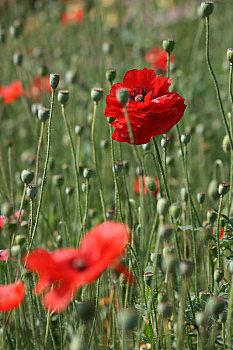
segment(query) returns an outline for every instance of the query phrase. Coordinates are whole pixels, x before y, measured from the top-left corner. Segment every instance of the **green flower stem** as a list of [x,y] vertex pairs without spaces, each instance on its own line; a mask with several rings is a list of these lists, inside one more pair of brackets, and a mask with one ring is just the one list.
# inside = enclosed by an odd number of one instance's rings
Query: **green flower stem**
[[13,185],[12,170],[12,146],[9,146],[8,149],[8,161],[9,171],[10,187],[11,200],[13,207],[15,206],[14,203],[14,189]]
[[52,119],[54,106],[54,102],[55,90],[52,90],[51,100],[50,113],[48,124],[48,130],[47,147],[46,156],[43,173],[41,187],[40,196],[37,211],[35,222],[31,239],[29,250],[31,249],[36,232],[38,224],[39,218],[42,202],[44,190],[45,183],[47,172],[48,165],[50,153],[51,143],[51,134],[52,128],[51,130],[52,123]]
[[39,157],[41,145],[43,136],[44,126],[44,122],[41,123],[41,128],[38,144],[36,159],[36,167],[35,182],[35,186],[37,183],[38,174],[39,164]]
[[2,178],[3,179],[4,185],[8,193],[10,194],[10,190],[7,182],[5,171],[3,164],[2,156],[2,152],[0,148],[0,166]]
[[29,249],[32,237],[33,221],[33,201],[34,200],[30,199],[30,207],[29,222],[29,228],[28,243],[28,251],[29,253]]
[[232,316],[233,298],[233,280],[231,275],[231,287],[229,297],[227,313],[227,319],[226,323],[227,331],[227,349],[230,350],[232,349]]
[[67,118],[66,119],[65,108],[63,104],[61,105],[62,115],[67,133],[68,133],[71,151],[73,160],[73,164],[76,181],[76,189],[78,201],[79,222],[81,228],[82,216],[81,202],[80,193],[79,174],[79,171],[77,165],[76,155],[74,145],[71,134],[70,129]]
[[217,221],[216,235],[217,249],[217,254],[218,268],[222,267],[221,266],[221,262],[220,247],[219,233],[220,221],[221,214],[223,201],[223,195],[220,195],[220,198],[219,207]]
[[104,221],[106,221],[106,212],[104,200],[102,186],[101,178],[99,172],[99,170],[97,164],[97,157],[95,143],[95,126],[97,110],[97,105],[98,105],[95,101],[94,103],[93,117],[92,124],[92,131],[91,129],[92,139],[93,157],[93,161],[97,175],[98,180],[99,184],[99,192],[101,203],[103,215]]
[[[231,162],[230,171],[230,184],[229,197],[228,212],[228,216],[229,216],[231,208],[232,201],[232,197],[233,179],[233,151],[231,148],[230,157]],[[233,100],[232,83],[233,69],[233,65],[231,62],[230,64],[229,81],[229,93],[231,101],[232,108],[232,112],[230,115],[230,126],[231,136],[232,134],[232,122],[233,104]]]
[[218,84],[217,79],[216,77],[210,61],[209,52],[209,16],[205,17],[206,38],[206,61],[211,75],[213,79],[214,85],[216,90],[217,98],[219,106],[223,120],[227,133],[228,134],[232,150],[233,148],[233,143],[230,130],[228,125],[222,102],[219,88]]
[[184,339],[184,332],[185,326],[184,322],[185,312],[185,307],[187,294],[188,288],[188,282],[186,277],[185,280],[183,284],[181,298],[181,305],[179,310],[178,319],[178,328],[177,337],[178,335],[177,344],[177,350],[181,350],[183,349]]
[[170,75],[170,54],[171,56],[170,52],[167,52],[167,77],[171,76]]
[[90,347],[92,342],[92,339],[96,323],[98,313],[99,307],[98,309],[99,303],[100,286],[100,279],[102,278],[99,278],[97,282],[96,291],[96,297],[95,312],[94,319],[92,325],[91,332],[89,340],[87,349],[88,349],[92,348]]
[[36,350],[38,349],[36,336],[35,325],[34,315],[33,304],[33,300],[31,287],[29,281],[27,281],[27,287],[29,294],[28,292],[29,304],[28,302],[29,310],[29,314],[31,326],[32,334],[34,349]]
[[86,230],[86,226],[88,213],[88,205],[89,189],[89,179],[86,179],[86,192],[85,205],[85,209],[82,225],[82,230],[85,234]]

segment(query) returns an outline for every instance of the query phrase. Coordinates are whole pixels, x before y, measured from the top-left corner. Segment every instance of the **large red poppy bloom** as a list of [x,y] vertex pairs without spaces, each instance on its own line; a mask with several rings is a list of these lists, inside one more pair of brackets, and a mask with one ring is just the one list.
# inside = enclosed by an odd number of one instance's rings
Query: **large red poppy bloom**
[[[135,193],[140,194],[140,183],[139,176],[137,176],[135,180],[134,187],[134,191]],[[156,186],[156,190],[153,192],[151,193],[155,196],[157,196],[157,195],[159,191],[159,182],[158,178],[153,178],[154,181]],[[143,175],[143,190],[144,194],[149,193],[151,192],[146,188],[145,181],[145,175]]]
[[17,81],[13,81],[10,85],[6,86],[0,86],[0,95],[2,98],[3,105],[4,104],[9,104],[11,103],[22,96],[23,92],[23,89],[21,84],[20,81],[16,80]]
[[25,294],[25,288],[23,282],[20,281],[15,283],[7,285],[0,285],[0,311],[3,312],[9,311],[13,309],[18,307],[22,302],[24,298]]
[[116,95],[117,90],[123,88],[128,88],[129,92],[129,99],[126,106],[130,121],[134,137],[135,144],[138,145],[148,143],[153,136],[164,134],[179,122],[184,113],[186,106],[182,97],[176,93],[167,91],[172,82],[170,78],[161,76],[161,75],[156,76],[153,70],[145,68],[141,70],[134,69],[127,72],[123,79],[123,83],[117,83],[113,85],[106,99],[105,117],[114,117],[115,120],[110,124],[115,128],[112,137],[115,141],[131,143],[128,131],[127,122],[122,104],[118,102]]
[[[94,228],[85,236],[81,242],[79,249],[71,248],[60,249],[52,252],[42,249],[37,249],[33,251],[27,256],[24,259],[27,268],[39,275],[39,279],[33,291],[37,294],[41,294],[45,289],[44,299],[43,299],[45,307],[56,312],[59,312],[66,308],[71,301],[75,296],[76,291],[84,285],[95,281],[109,266],[114,264],[116,259],[121,256],[129,241],[129,233],[127,227],[123,224],[109,221],[101,224]],[[114,268],[121,272],[125,271],[116,265]]]
[[[150,63],[152,69],[161,71],[161,73],[166,73],[167,69],[167,52],[164,50],[155,46],[154,45],[145,55],[145,60],[149,63]],[[173,54],[171,54],[170,57],[170,63],[174,65],[175,61]]]

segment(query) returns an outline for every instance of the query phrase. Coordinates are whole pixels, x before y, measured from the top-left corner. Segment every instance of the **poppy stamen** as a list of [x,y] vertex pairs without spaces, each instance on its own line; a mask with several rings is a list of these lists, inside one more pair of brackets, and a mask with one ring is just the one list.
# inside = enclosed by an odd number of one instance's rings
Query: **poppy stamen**
[[82,271],[86,269],[87,267],[86,262],[85,260],[81,258],[76,258],[78,259],[74,259],[71,263],[73,268],[79,271]]

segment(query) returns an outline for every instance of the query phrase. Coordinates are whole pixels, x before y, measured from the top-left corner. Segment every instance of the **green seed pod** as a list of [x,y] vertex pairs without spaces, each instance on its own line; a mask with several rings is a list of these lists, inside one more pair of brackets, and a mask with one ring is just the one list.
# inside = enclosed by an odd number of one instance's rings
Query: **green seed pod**
[[0,30],[0,43],[3,44],[6,42],[6,34],[5,30]]
[[204,18],[204,17],[208,17],[212,14],[214,9],[214,5],[213,1],[205,1],[201,3],[199,10],[199,15]]
[[173,305],[171,303],[167,302],[162,302],[157,305],[157,310],[161,317],[166,319],[171,317],[173,310]]
[[232,65],[233,61],[233,48],[228,48],[227,53],[227,58],[228,60]]
[[142,148],[144,151],[148,151],[150,149],[151,145],[150,143],[145,143],[147,144],[142,144]]
[[212,296],[209,300],[206,306],[206,311],[209,315],[218,316],[224,310],[225,306],[225,299],[222,297],[216,296]]
[[88,301],[84,302],[79,302],[81,303],[76,302],[75,305],[76,310],[77,314],[78,317],[84,322],[86,322],[92,319],[95,313],[95,306],[92,302]]
[[114,220],[115,216],[115,214],[114,210],[106,210],[106,219],[109,220]]
[[87,191],[87,189],[89,193],[91,187],[90,183],[86,184],[88,183],[82,183],[82,190],[85,194]]
[[1,215],[8,217],[12,216],[14,212],[14,209],[12,203],[9,201],[4,201],[3,203],[2,201],[1,208]]
[[143,169],[140,167],[136,167],[135,174],[136,172],[136,176],[142,176],[143,174]]
[[158,228],[158,233],[161,239],[163,239],[167,240],[171,237],[173,230],[173,225],[171,224],[160,224]]
[[169,53],[172,52],[175,46],[175,41],[172,39],[165,39],[167,40],[163,40],[162,45],[163,49]]
[[77,136],[81,136],[82,132],[83,134],[84,127],[81,125],[76,125],[75,128],[75,133]]
[[223,196],[228,193],[228,192],[230,188],[230,184],[227,182],[223,182],[221,183],[220,183],[218,188],[218,192],[220,196]]
[[162,137],[161,142],[161,146],[164,150],[168,148],[170,144],[170,138],[168,137]]
[[52,177],[52,182],[55,187],[61,187],[63,185],[64,181],[64,175],[62,174],[54,174]]
[[215,268],[217,269],[214,271],[214,280],[218,283],[222,280],[224,276],[224,272],[223,269],[219,268]]
[[49,117],[50,115],[50,109],[43,107],[41,108],[39,108],[38,111],[38,119],[42,122],[44,123]]
[[170,214],[176,221],[179,217],[181,212],[181,208],[179,204],[180,203],[172,203],[169,209]]
[[202,301],[206,302],[210,297],[210,292],[208,291],[200,291],[199,294],[199,299]]
[[112,68],[108,69],[106,71],[106,78],[112,85],[112,83],[115,79],[116,75],[116,69]]
[[11,248],[11,254],[15,257],[19,257],[17,256],[21,253],[21,249],[20,245],[16,244],[18,245],[13,245]]
[[191,138],[191,135],[188,133],[183,133],[181,136],[181,142],[185,145],[186,145],[190,142]]
[[108,148],[110,143],[109,140],[104,139],[106,140],[101,140],[100,145],[102,149],[107,149]]
[[195,320],[198,327],[202,326],[202,327],[206,328],[208,326],[209,316],[206,312],[202,311],[200,312],[198,312],[195,316]]
[[194,263],[190,261],[186,260],[187,261],[181,261],[180,264],[179,268],[180,272],[180,274],[186,277],[188,277],[192,276],[194,269]]
[[21,179],[23,183],[27,185],[31,183],[34,177],[34,172],[29,169],[25,169],[27,170],[23,170],[21,173]]
[[152,280],[153,276],[153,273],[152,272],[148,272],[144,274],[144,280],[146,284],[150,287],[151,285]]
[[129,97],[129,93],[128,88],[120,88],[122,89],[118,89],[116,93],[117,100],[122,104],[125,106],[128,101]]
[[199,204],[203,204],[205,200],[205,193],[204,192],[201,192],[197,193],[197,201]]
[[34,199],[37,193],[37,185],[32,184],[28,184],[30,185],[27,185],[26,192],[27,196],[32,200]]
[[208,210],[207,213],[207,219],[210,224],[214,224],[215,220],[216,222],[217,217],[217,213],[213,210]]
[[146,176],[145,179],[145,185],[148,190],[152,192],[155,192],[156,190],[156,185],[154,180],[152,180],[154,179],[148,176]]
[[70,70],[72,71],[67,71],[65,75],[65,80],[68,85],[72,85],[76,83],[77,81],[78,76],[77,72]]
[[151,251],[150,258],[152,263],[156,263],[155,262],[157,258],[157,266],[161,267],[161,260],[162,262],[161,253],[159,252],[153,251],[152,253]]
[[57,99],[58,97],[58,102],[59,102],[63,105],[67,103],[69,98],[69,91],[65,90],[59,90],[58,92]]
[[38,70],[38,74],[43,77],[46,77],[44,76],[48,75],[49,71],[48,72],[48,67],[44,64],[43,64],[39,66]]
[[124,310],[119,312],[119,321],[120,325],[123,330],[128,331],[135,329],[137,325],[138,320],[138,316],[135,310],[130,309],[126,309]]
[[160,216],[165,216],[167,213],[169,209],[170,204],[168,199],[166,198],[159,198],[158,202],[157,203],[157,210]]
[[21,66],[23,62],[23,56],[21,52],[18,51],[14,53],[13,58],[13,62],[15,66]]
[[115,162],[115,170],[117,175],[120,174],[123,168],[123,163],[121,162]]
[[167,159],[167,166],[172,167],[173,166],[175,161],[173,156],[168,156]]
[[73,194],[74,190],[74,187],[72,186],[67,186],[65,190],[66,195],[69,197]]
[[219,198],[218,187],[218,181],[214,179],[209,183],[208,190],[208,194],[211,200],[215,200]]
[[109,124],[113,123],[115,119],[114,117],[108,117],[107,119]]
[[93,176],[93,169],[89,168],[85,168],[83,171],[83,174],[84,178],[89,179]]
[[224,136],[222,143],[222,147],[224,152],[226,153],[230,152],[231,148],[231,145],[230,140],[228,134]]
[[94,102],[97,103],[102,99],[103,95],[103,89],[101,88],[92,88],[91,91],[91,97]]
[[219,319],[221,323],[225,323],[227,319],[227,310],[222,310],[224,311],[219,314]]
[[183,187],[182,189],[181,187],[181,193],[180,191],[181,195],[181,198],[183,202],[187,203],[188,201],[188,192],[187,188]]
[[127,160],[123,160],[123,167],[126,175],[128,175],[129,171],[129,161]]
[[9,31],[11,36],[15,38],[17,38],[21,35],[23,28],[23,24],[22,19],[19,19],[17,20],[13,23],[14,24],[10,26]]
[[21,235],[16,235],[15,239],[15,243],[20,246],[23,246],[25,244],[26,240],[26,235],[20,234]]
[[59,83],[60,77],[60,75],[55,73],[51,74],[50,75],[50,85],[52,90],[55,91]]
[[114,46],[113,47],[113,42],[111,41],[105,41],[104,43],[103,41],[102,49],[104,54],[112,54]]

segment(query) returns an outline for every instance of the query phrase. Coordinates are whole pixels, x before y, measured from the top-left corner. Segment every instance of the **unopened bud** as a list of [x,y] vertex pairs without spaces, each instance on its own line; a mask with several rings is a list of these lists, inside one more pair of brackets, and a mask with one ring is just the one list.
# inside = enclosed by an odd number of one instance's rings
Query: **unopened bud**
[[167,213],[169,209],[170,204],[168,199],[166,198],[159,198],[158,202],[157,203],[157,210],[160,216],[165,216]]
[[225,306],[225,299],[222,297],[216,296],[212,296],[209,300],[206,307],[206,311],[209,315],[218,316],[224,310]]
[[186,145],[190,142],[191,136],[189,133],[183,133],[181,136],[181,142],[185,145]]
[[55,73],[54,74],[50,74],[50,84],[51,88],[53,91],[56,90],[57,87],[59,83],[60,77],[60,75]]
[[163,49],[169,53],[172,52],[175,46],[175,41],[172,39],[165,39],[167,40],[163,40],[162,45]]
[[213,210],[208,210],[207,213],[207,219],[210,224],[212,224],[216,221],[217,217],[217,213]]
[[148,190],[152,192],[155,192],[156,190],[156,185],[154,180],[152,180],[154,179],[148,176],[146,176],[145,179],[145,185]]
[[63,185],[64,181],[64,175],[62,174],[54,174],[52,177],[52,182],[55,187],[61,187]]
[[67,71],[65,75],[65,80],[68,85],[72,85],[76,83],[77,81],[77,72],[73,71]]
[[167,149],[169,147],[170,143],[170,138],[168,137],[162,137],[161,141],[161,145],[163,149]]
[[117,175],[120,174],[123,168],[123,163],[119,162],[115,162],[115,170]]
[[214,179],[209,183],[208,190],[208,194],[210,198],[210,199],[215,200],[219,198],[218,187],[218,181]]
[[229,134],[225,135],[222,142],[222,146],[223,150],[225,153],[230,152],[231,148],[231,145],[230,140],[228,135]]
[[183,202],[187,203],[188,201],[188,192],[187,188],[183,187],[182,189],[181,187],[181,198]]
[[197,193],[197,201],[199,204],[203,204],[205,200],[205,193],[204,192],[201,192]]
[[230,184],[225,182],[221,183],[220,183],[218,188],[218,192],[220,196],[223,196],[228,193],[228,192],[230,188]]
[[212,13],[214,9],[214,5],[213,1],[205,1],[201,3],[199,10],[199,15],[202,17],[209,17]]
[[107,69],[106,72],[106,78],[112,85],[112,83],[114,80],[116,76],[116,69],[112,68],[111,69]]
[[222,280],[224,276],[224,272],[223,269],[219,268],[217,268],[214,272],[214,280],[218,283]]
[[84,178],[89,179],[93,176],[93,169],[89,168],[85,168],[83,171],[83,174]]
[[181,212],[181,208],[179,204],[180,203],[172,203],[169,209],[170,214],[173,218],[177,220],[179,217]]
[[13,62],[15,66],[21,66],[23,61],[23,56],[21,52],[18,51],[14,53],[13,58]]
[[103,89],[101,88],[92,88],[91,91],[91,97],[94,102],[97,103],[102,99],[103,95]]
[[39,66],[38,70],[38,74],[43,77],[46,77],[44,76],[48,75],[48,71],[49,73],[48,68],[45,64],[43,64]]
[[30,185],[27,185],[26,193],[28,197],[32,200],[34,199],[37,193],[37,185],[32,184],[28,184]]
[[23,183],[27,185],[31,183],[34,177],[34,172],[28,169],[24,170],[21,173],[21,179]]
[[44,107],[40,108],[38,110],[38,119],[42,122],[44,123],[49,117],[50,115],[50,110],[48,108]]
[[202,327],[206,328],[208,325],[208,321],[209,317],[207,313],[203,311],[199,312],[195,315],[195,320],[198,327],[202,326]]
[[128,101],[129,97],[129,93],[128,88],[120,88],[122,89],[118,89],[116,93],[117,100],[122,104],[125,106]]
[[76,125],[75,128],[75,133],[77,136],[81,136],[82,132],[83,134],[84,127],[81,125]]
[[106,216],[107,220],[114,220],[115,216],[115,214],[114,210],[106,210]]
[[67,186],[65,190],[66,195],[70,197],[73,193],[74,191],[74,187],[72,186]]

